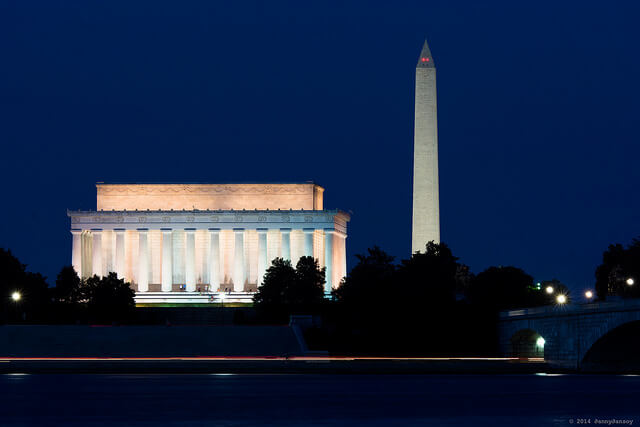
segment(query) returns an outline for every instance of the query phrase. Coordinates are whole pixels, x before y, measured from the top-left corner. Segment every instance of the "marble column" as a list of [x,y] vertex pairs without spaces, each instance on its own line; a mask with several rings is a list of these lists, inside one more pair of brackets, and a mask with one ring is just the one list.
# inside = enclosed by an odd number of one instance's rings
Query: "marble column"
[[82,229],[71,229],[72,237],[72,265],[79,277],[82,277]]
[[257,228],[258,236],[258,270],[257,285],[260,286],[263,281],[264,275],[268,267],[267,254],[267,228]]
[[103,267],[104,275],[108,276],[109,273],[114,271],[114,242],[113,238],[114,236],[113,231],[109,230],[105,230],[102,234],[103,234],[102,240],[103,262]]
[[333,249],[334,233],[334,229],[328,228],[324,228],[324,251],[325,269],[325,285],[324,289],[325,293],[329,293],[333,288],[334,283],[333,274]]
[[173,247],[172,243],[173,239],[172,230],[171,228],[161,228],[162,236],[162,263],[161,286],[161,292],[169,292],[172,290],[173,276],[173,267],[172,263]]
[[125,279],[125,229],[114,229],[116,238],[115,239],[115,271],[120,279]]
[[92,245],[92,275],[96,275],[100,277],[104,276],[102,254],[102,229],[91,229],[92,237],[93,240]]
[[210,238],[210,248],[209,255],[210,253],[209,268],[209,288],[210,292],[217,292],[220,286],[221,263],[220,260],[220,228],[209,228]]
[[139,238],[138,271],[138,275],[137,279],[138,285],[138,292],[147,292],[149,283],[149,256],[148,233],[148,229],[144,228],[137,229]]
[[234,250],[234,259],[233,282],[234,292],[242,292],[244,289],[245,274],[244,251],[244,228],[234,228],[235,241]]
[[190,228],[185,230],[186,238],[186,246],[185,269],[185,283],[187,292],[196,292],[195,261],[195,228]]
[[339,232],[340,233],[336,233],[339,257],[338,264],[337,266],[339,275],[337,279],[338,283],[333,286],[338,286],[341,280],[347,275],[346,254],[346,239],[347,235],[343,233]]
[[311,228],[305,228],[303,229],[304,235],[304,256],[308,256],[313,257],[314,253],[313,252],[313,238],[315,229]]
[[85,230],[82,234],[81,240],[82,244],[81,253],[82,251],[81,260],[81,278],[85,279],[92,276],[92,271],[92,262],[93,264],[91,246],[92,248],[92,237],[90,231]]
[[281,236],[281,257],[285,260],[291,261],[290,237],[291,229],[289,228],[280,228]]

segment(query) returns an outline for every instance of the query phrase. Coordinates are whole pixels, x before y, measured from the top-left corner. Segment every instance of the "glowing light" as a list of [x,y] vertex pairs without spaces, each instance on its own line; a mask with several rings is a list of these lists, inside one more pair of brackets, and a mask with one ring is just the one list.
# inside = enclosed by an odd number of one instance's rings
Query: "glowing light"
[[558,295],[556,298],[557,303],[562,304],[566,303],[567,299],[566,296],[561,294],[562,295]]
[[554,288],[551,286],[547,286],[545,290],[547,294],[552,294],[554,292]]
[[429,62],[429,58],[422,57],[424,58],[420,59],[423,61],[421,62]]
[[629,278],[626,280],[626,284],[630,286],[634,285],[634,283],[635,283],[633,278]]
[[539,337],[536,341],[536,345],[539,347],[544,347],[545,343],[545,339],[543,337]]
[[17,302],[18,301],[21,299],[21,295],[20,293],[16,291],[17,292],[13,292],[11,296],[13,300]]
[[589,290],[588,289],[585,293],[585,297],[589,299],[591,299],[593,296],[593,292]]

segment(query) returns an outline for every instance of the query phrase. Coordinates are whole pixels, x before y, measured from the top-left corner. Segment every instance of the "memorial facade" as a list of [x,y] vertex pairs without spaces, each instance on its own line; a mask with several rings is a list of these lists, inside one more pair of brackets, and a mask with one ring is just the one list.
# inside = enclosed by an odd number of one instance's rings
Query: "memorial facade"
[[346,245],[348,214],[339,210],[325,210],[323,206],[323,188],[313,183],[277,184],[111,184],[97,183],[97,209],[93,211],[67,211],[71,221],[72,245],[72,265],[81,277],[104,276],[111,272],[131,283],[135,290],[137,303],[187,303],[225,300],[249,303],[272,260],[278,257],[290,260],[294,266],[301,256],[313,256],[326,271],[325,292],[335,288],[346,274]]

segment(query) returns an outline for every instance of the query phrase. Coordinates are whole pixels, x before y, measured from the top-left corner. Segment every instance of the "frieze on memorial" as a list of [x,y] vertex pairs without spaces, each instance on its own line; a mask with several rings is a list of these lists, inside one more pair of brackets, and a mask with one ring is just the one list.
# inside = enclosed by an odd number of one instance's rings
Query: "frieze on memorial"
[[277,211],[220,211],[213,216],[210,211],[102,211],[68,211],[71,222],[75,226],[85,224],[92,227],[98,224],[118,224],[122,225],[146,223],[151,225],[157,223],[159,227],[175,224],[202,224],[217,223],[232,226],[240,223],[249,225],[253,223],[266,225],[273,224],[299,224],[303,227],[312,224],[320,224],[322,227],[332,223],[345,227],[350,218],[348,214],[338,210],[326,211],[295,211],[284,213]]

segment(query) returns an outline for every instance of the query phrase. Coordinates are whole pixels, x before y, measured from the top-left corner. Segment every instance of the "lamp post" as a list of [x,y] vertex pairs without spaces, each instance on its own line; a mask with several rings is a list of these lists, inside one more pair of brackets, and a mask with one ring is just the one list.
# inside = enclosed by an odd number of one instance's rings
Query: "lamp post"
[[20,292],[16,291],[14,291],[11,296],[11,297],[14,302],[15,312],[16,316],[16,320],[20,319],[19,318],[18,311],[18,303],[21,299],[22,297]]

